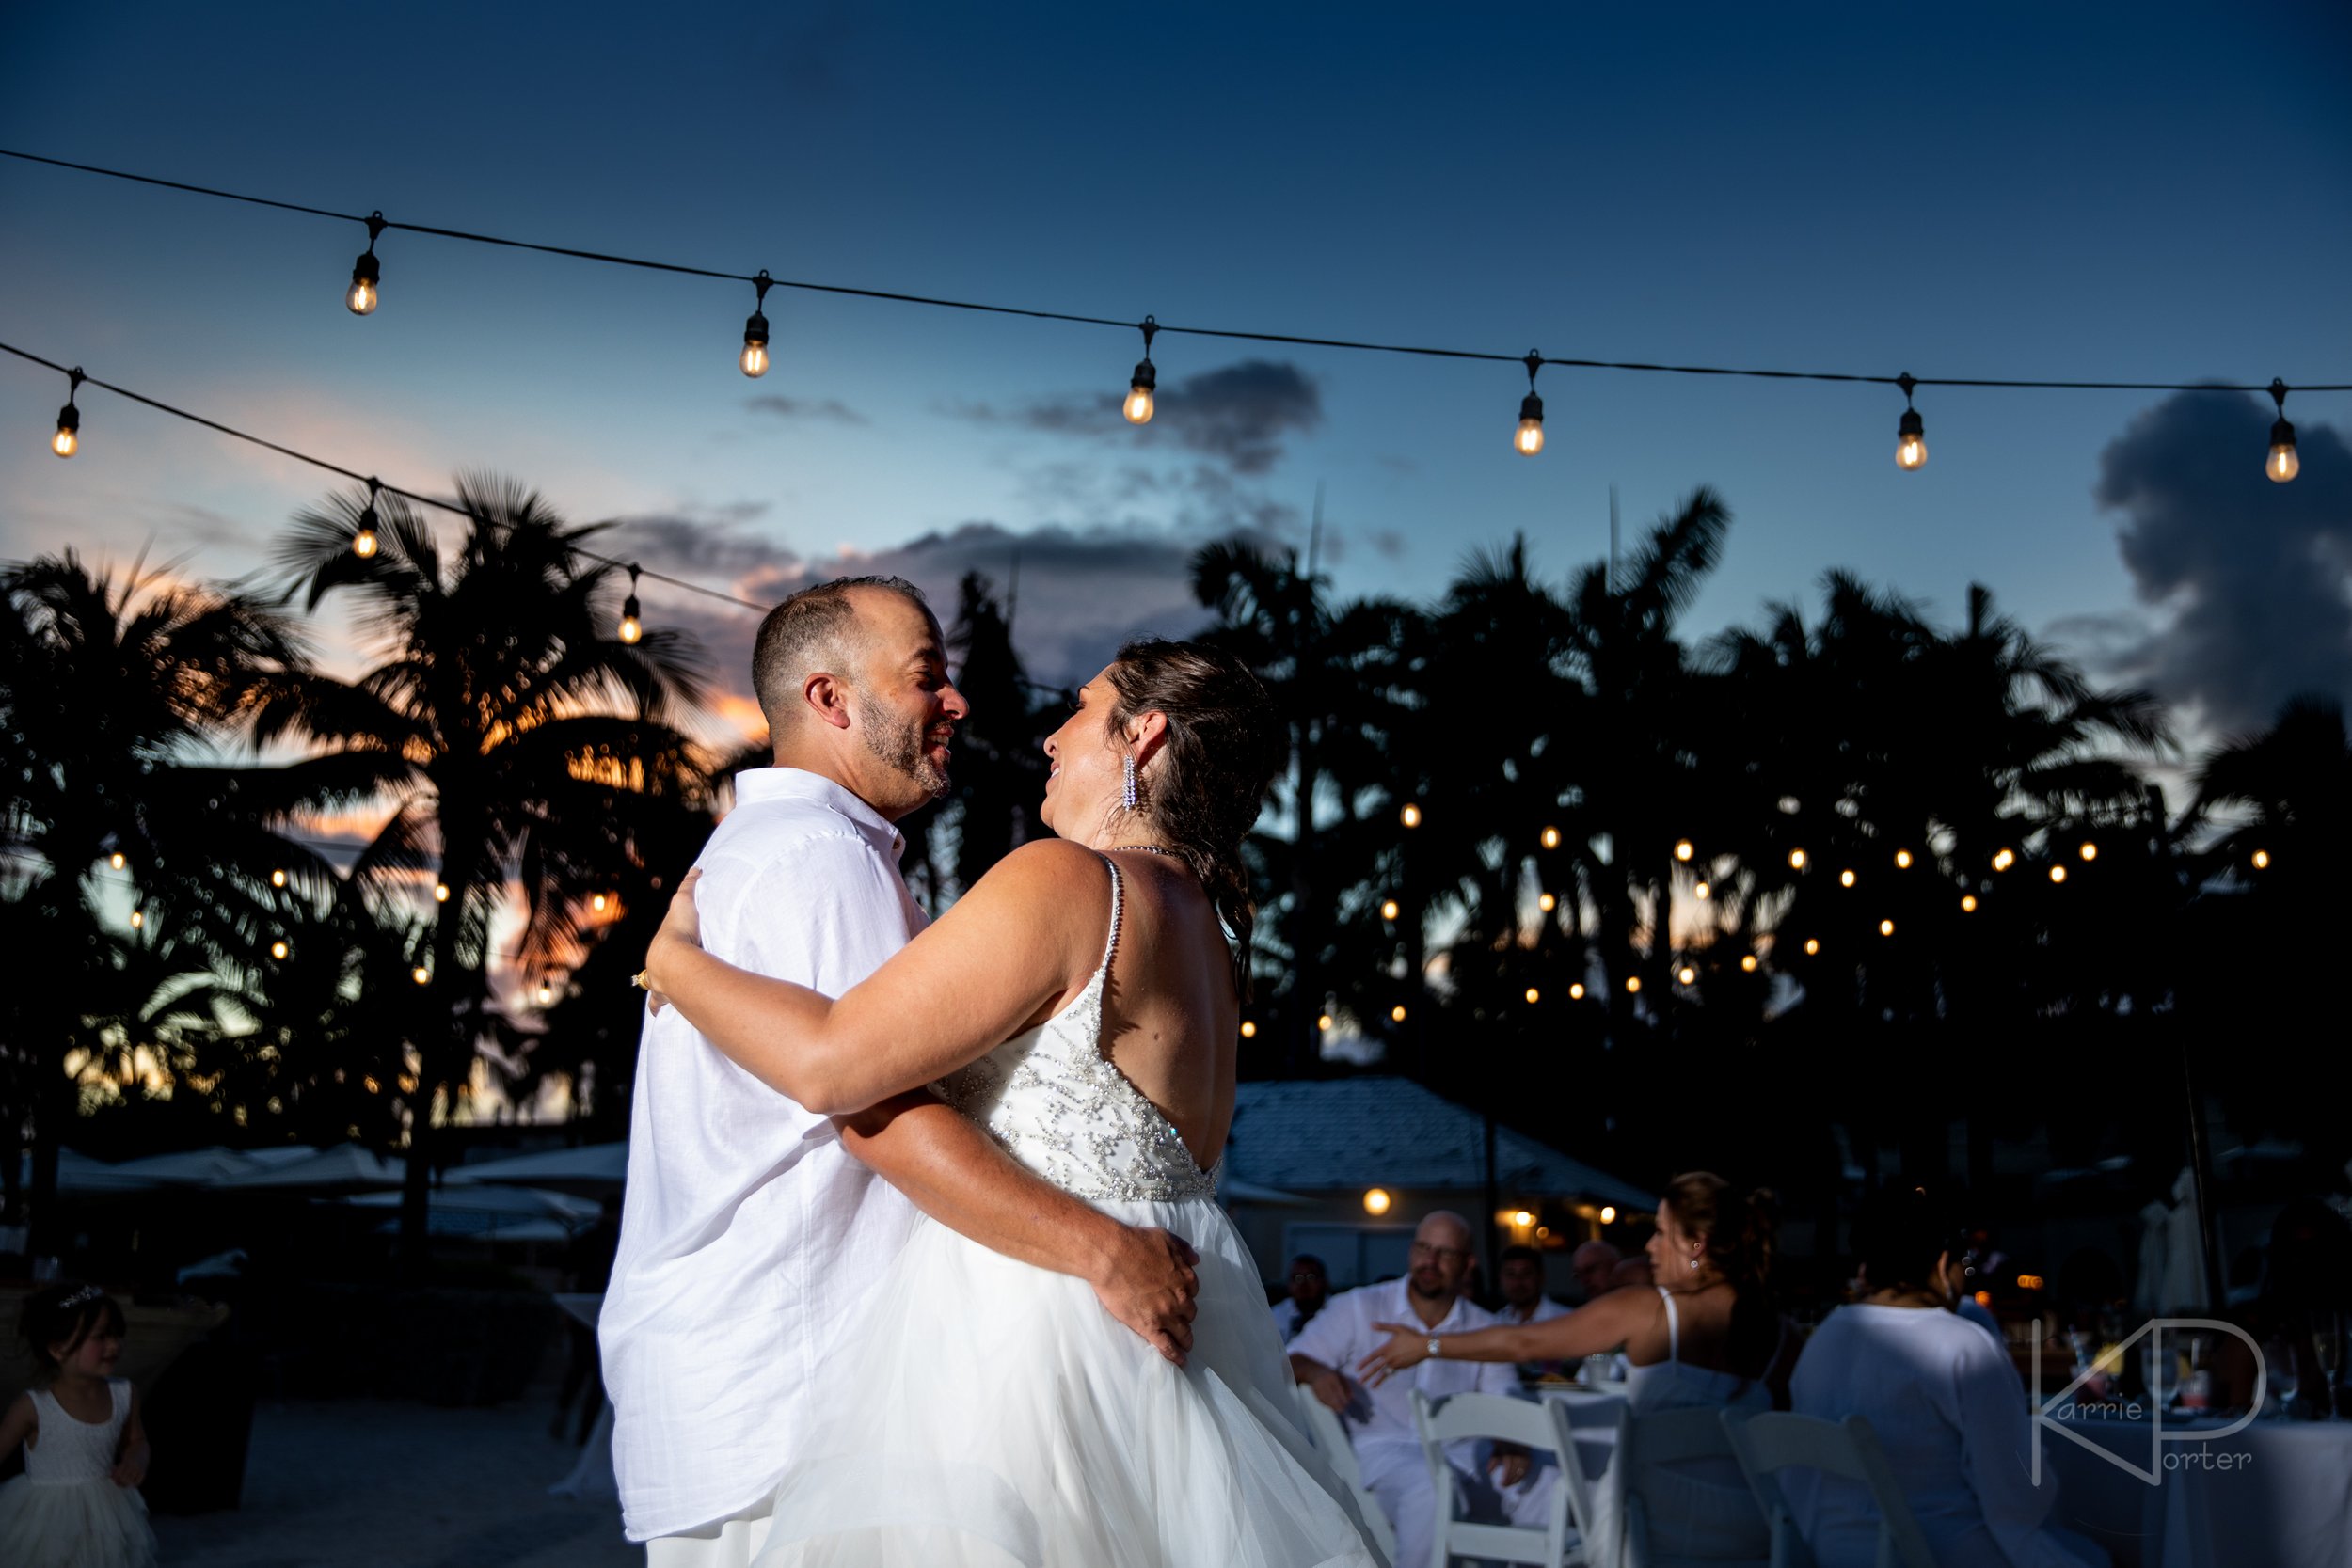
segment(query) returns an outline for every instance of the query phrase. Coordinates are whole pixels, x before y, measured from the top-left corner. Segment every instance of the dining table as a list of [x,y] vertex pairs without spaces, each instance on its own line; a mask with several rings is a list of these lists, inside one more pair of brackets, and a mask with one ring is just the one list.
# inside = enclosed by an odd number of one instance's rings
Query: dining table
[[2159,1433],[2150,1420],[2108,1418],[2064,1420],[2062,1432],[2042,1429],[2042,1462],[2058,1478],[2058,1497],[2051,1519],[2102,1545],[2116,1568],[2345,1568],[2352,1563],[2352,1420],[2306,1421],[2265,1417],[2231,1432],[2234,1419],[2168,1416]]

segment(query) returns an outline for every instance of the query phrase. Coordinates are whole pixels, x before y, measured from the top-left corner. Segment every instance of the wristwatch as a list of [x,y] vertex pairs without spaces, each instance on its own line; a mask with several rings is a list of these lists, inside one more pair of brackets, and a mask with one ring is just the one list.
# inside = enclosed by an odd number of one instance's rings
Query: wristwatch
[[1427,1357],[1434,1360],[1441,1358],[1440,1338],[1433,1335],[1427,1342]]

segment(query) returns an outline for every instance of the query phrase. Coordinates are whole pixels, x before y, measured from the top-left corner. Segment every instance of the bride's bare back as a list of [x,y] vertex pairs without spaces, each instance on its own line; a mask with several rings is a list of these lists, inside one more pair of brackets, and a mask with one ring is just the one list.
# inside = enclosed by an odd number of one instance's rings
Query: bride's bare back
[[[1182,861],[1133,849],[1114,852],[1125,887],[1121,926],[1104,1001],[1104,1049],[1119,1070],[1169,1119],[1202,1169],[1214,1164],[1224,1145],[1232,1116],[1239,1018],[1230,950],[1206,895]],[[1102,896],[1108,920],[1107,877]]]

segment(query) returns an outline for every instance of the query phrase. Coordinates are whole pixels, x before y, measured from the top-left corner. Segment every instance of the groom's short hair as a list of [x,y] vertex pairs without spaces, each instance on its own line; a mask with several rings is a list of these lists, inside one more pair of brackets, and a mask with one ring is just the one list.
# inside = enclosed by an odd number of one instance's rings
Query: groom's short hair
[[758,631],[753,660],[753,689],[774,737],[800,711],[800,689],[809,674],[829,667],[844,674],[856,654],[857,615],[851,590],[871,588],[898,593],[930,617],[929,603],[919,587],[898,576],[860,576],[829,580],[791,594],[768,612]]

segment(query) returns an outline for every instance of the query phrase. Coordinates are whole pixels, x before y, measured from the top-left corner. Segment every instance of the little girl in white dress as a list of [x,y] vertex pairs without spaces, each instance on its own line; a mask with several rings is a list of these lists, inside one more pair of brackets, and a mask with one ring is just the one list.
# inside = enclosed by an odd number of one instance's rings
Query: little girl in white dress
[[25,1304],[19,1330],[48,1376],[45,1385],[21,1394],[0,1418],[0,1451],[24,1444],[26,1472],[0,1486],[0,1562],[11,1568],[151,1568],[157,1548],[136,1484],[144,1478],[149,1450],[134,1389],[127,1379],[112,1376],[126,1328],[120,1306],[95,1286],[57,1284],[38,1292]]

